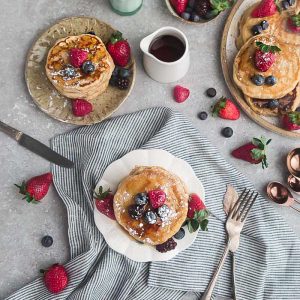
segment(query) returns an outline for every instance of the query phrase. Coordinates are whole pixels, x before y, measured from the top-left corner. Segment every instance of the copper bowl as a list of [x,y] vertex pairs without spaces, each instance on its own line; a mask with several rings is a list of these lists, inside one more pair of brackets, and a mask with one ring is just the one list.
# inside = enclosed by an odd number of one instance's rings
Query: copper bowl
[[195,22],[188,20],[183,19],[176,11],[171,4],[169,0],[165,0],[166,5],[170,13],[175,17],[179,19],[183,22],[189,24],[197,25],[206,23],[211,21],[217,18],[220,14],[220,13],[214,17],[210,19],[200,19],[200,21],[199,22]]
[[300,148],[296,148],[289,152],[289,153],[287,157],[287,166],[288,170],[290,173],[291,174],[298,179],[300,179]]

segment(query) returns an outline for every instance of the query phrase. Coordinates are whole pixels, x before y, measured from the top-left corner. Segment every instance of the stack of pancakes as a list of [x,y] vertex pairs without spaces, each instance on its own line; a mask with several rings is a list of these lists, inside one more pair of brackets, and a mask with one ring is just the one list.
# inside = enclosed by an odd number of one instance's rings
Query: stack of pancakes
[[[300,104],[300,33],[293,32],[288,29],[287,22],[290,16],[296,14],[300,11],[300,0],[297,4],[288,11],[277,12],[272,16],[261,18],[253,18],[251,15],[253,9],[259,4],[257,3],[245,11],[239,23],[239,35],[236,41],[239,51],[235,59],[233,69],[233,78],[237,86],[242,90],[245,99],[248,104],[256,113],[267,116],[276,116],[296,110]],[[275,45],[281,49],[280,53],[276,53],[276,62],[265,72],[261,72],[257,70],[254,64],[254,56],[257,48],[256,42],[262,42],[267,45]],[[273,75],[277,79],[277,83],[272,86],[265,85],[257,86],[250,79],[257,74],[267,77]],[[252,28],[255,25],[260,24],[264,19],[269,23],[269,27],[260,34],[253,37]],[[278,100],[278,106],[276,107],[269,105],[272,100]]]
[[[109,83],[114,67],[113,61],[104,44],[100,38],[94,35],[84,34],[83,35],[71,36],[58,40],[54,46],[49,51],[45,68],[46,68],[46,74],[50,81],[59,92],[66,97],[73,99],[79,98],[89,100],[95,99],[99,95],[105,91]],[[73,48],[78,48],[88,52],[88,59],[95,65],[95,71],[90,74],[84,74],[80,68],[75,68],[76,72],[75,77],[66,77],[64,73],[64,68],[70,64],[69,55],[69,51]]]
[[[189,195],[185,184],[179,177],[160,167],[149,167],[139,166],[132,170],[130,174],[119,184],[117,191],[114,196],[114,210],[117,221],[133,238],[142,243],[153,245],[158,245],[164,243],[176,233],[177,233],[187,217]],[[134,198],[138,193],[147,192],[155,189],[160,189],[164,191],[166,195],[166,200],[165,204],[170,208],[170,213],[167,219],[152,225],[147,223],[142,219],[136,220],[131,218],[128,213],[129,206],[134,204]]]

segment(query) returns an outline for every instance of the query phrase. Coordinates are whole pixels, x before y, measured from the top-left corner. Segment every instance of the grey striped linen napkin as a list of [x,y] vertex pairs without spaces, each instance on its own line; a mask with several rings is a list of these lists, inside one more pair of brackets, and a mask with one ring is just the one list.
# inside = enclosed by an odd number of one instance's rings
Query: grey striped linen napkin
[[[153,108],[107,120],[95,126],[80,128],[52,139],[52,148],[77,163],[75,169],[68,169],[52,166],[55,187],[67,208],[69,226],[68,230],[71,255],[71,261],[65,264],[71,279],[68,286],[60,295],[52,295],[48,293],[40,277],[14,294],[7,299],[14,300],[70,299],[74,300],[111,299],[155,299],[174,300],[183,298],[187,291],[203,292],[207,285],[221,256],[225,242],[224,222],[225,218],[222,205],[222,201],[226,188],[226,184],[233,184],[240,193],[244,187],[253,188],[251,183],[233,167],[222,159],[216,150],[189,122],[184,116],[167,108]],[[212,214],[208,232],[200,232],[193,245],[168,262],[138,263],[128,259],[109,248],[100,232],[96,228],[93,217],[93,189],[110,163],[137,148],[158,148],[163,149],[188,162],[204,185],[206,192],[206,203]],[[241,239],[240,247],[236,255],[238,299],[273,299],[300,299],[300,241],[277,213],[273,209],[264,198],[260,196],[253,208],[246,223]],[[231,296],[231,277],[230,258],[228,258],[215,289],[215,295]]]

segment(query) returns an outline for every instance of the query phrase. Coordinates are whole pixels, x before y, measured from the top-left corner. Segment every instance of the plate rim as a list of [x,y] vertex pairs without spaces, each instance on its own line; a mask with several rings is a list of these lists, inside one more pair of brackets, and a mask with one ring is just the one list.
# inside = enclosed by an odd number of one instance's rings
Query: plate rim
[[[30,54],[31,54],[34,47],[40,38],[47,33],[49,29],[61,22],[66,21],[72,19],[93,19],[106,25],[110,27],[114,30],[117,30],[108,23],[101,20],[95,17],[89,16],[72,16],[70,17],[60,18],[49,26],[44,30],[37,34],[37,37],[33,41],[31,45],[27,51],[25,62],[25,67],[24,76],[27,90],[32,100],[39,110],[46,114],[47,116],[60,122],[68,124],[84,126],[88,126],[93,125],[99,123],[108,118],[120,108],[121,106],[127,99],[130,95],[135,84],[136,78],[136,64],[135,59],[132,54],[130,63],[132,67],[133,71],[132,78],[132,82],[127,94],[122,100],[116,108],[99,120],[85,124],[81,120],[75,121],[77,120],[64,120],[60,118],[49,113],[40,106],[39,102],[35,99],[29,86],[28,75],[28,67]],[[51,87],[59,93],[54,86]],[[68,97],[62,96],[66,98]]]
[[[129,152],[128,152],[121,157],[115,160],[108,165],[105,169],[101,177],[97,182],[97,183],[94,188],[94,192],[101,181],[107,169],[114,163],[121,160],[128,155],[134,152],[141,151],[147,152],[155,150],[155,151],[159,151],[164,152],[168,155],[177,160],[182,161],[186,164],[188,165],[196,179],[197,179],[198,183],[201,187],[203,195],[202,194],[203,199],[202,199],[204,204],[206,195],[204,186],[200,179],[199,179],[191,165],[185,160],[174,155],[168,151],[164,150],[165,149],[154,148],[151,148],[147,149],[135,149]],[[199,229],[193,233],[190,234],[195,236],[192,237],[192,242],[184,249],[180,251],[173,256],[169,258],[168,257],[162,258],[165,253],[161,253],[162,255],[160,259],[142,260],[136,260],[130,257],[129,257],[124,253],[122,253],[110,247],[109,243],[107,242],[106,238],[97,225],[95,218],[96,214],[101,216],[101,214],[97,209],[95,204],[95,200],[93,197],[93,202],[94,214],[93,214],[95,225],[97,229],[102,234],[105,241],[111,249],[124,256],[132,260],[139,262],[148,262],[167,261],[174,258],[175,257],[180,253],[188,248],[194,243],[200,229]],[[153,246],[147,245],[148,247],[152,247]],[[120,226],[120,223],[116,225]],[[116,221],[111,220],[115,223]]]
[[[226,21],[222,35],[221,41],[220,54],[221,64],[223,76],[226,84],[230,92],[236,101],[249,118],[256,123],[266,129],[285,137],[290,137],[295,139],[300,138],[300,132],[288,131],[273,124],[269,122],[262,117],[251,109],[241,95],[239,89],[235,85],[232,78],[232,69],[229,65],[227,61],[227,39],[230,33],[229,32],[234,17],[236,13],[239,9],[244,0],[238,0],[233,7]],[[253,1],[254,4],[257,1]]]

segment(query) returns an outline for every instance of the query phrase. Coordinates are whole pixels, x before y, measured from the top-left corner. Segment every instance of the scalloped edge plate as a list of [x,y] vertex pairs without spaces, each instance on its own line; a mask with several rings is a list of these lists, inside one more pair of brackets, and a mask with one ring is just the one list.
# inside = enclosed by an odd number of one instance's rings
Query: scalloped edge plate
[[[134,167],[139,165],[146,166],[159,166],[179,176],[186,184],[190,193],[195,193],[199,195],[204,203],[205,199],[205,191],[201,182],[195,174],[191,166],[185,161],[174,156],[165,150],[154,149],[148,150],[135,150],[127,154],[109,165],[95,188],[96,191],[101,186],[106,189],[110,188],[113,193],[115,193],[119,184],[130,172]],[[98,211],[94,205],[94,218],[96,226],[103,235],[108,245],[117,252],[137,262],[164,261],[170,260],[182,251],[186,249],[193,243],[197,236],[198,231],[193,233],[189,233],[185,225],[185,237],[181,240],[176,240],[177,246],[175,249],[166,253],[160,253],[152,246],[139,243],[128,234],[117,222],[110,219]]]

